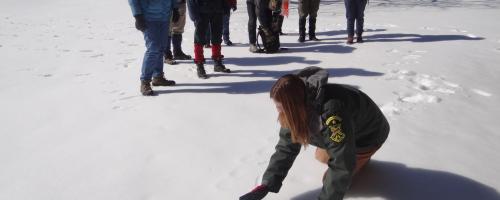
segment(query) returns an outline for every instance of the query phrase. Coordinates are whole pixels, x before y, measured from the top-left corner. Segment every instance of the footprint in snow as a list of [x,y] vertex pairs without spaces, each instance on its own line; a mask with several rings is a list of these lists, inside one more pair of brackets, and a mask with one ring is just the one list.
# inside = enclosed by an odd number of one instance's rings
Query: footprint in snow
[[76,74],[73,76],[77,77],[80,77],[87,76],[91,75],[91,73],[84,73],[80,74]]
[[406,60],[411,60],[418,59],[422,57],[421,55],[406,55],[408,56],[404,56],[403,59]]
[[493,95],[490,93],[486,92],[482,90],[476,89],[472,89],[473,93],[474,91],[475,93],[485,97],[490,97]]
[[93,58],[102,57],[105,55],[101,53],[100,54],[96,54],[89,57]]
[[432,31],[437,30],[433,27],[429,27],[426,26],[422,27],[421,28],[421,29],[426,30]]
[[390,49],[385,51],[388,53],[399,53],[400,51],[396,49]]
[[379,106],[382,112],[386,115],[391,116],[395,115],[399,115],[401,111],[394,102],[390,102],[380,106]]
[[438,103],[442,100],[438,97],[433,95],[429,95],[420,93],[415,93],[417,94],[412,94],[405,96],[400,97],[399,100],[405,102],[417,104],[418,103]]

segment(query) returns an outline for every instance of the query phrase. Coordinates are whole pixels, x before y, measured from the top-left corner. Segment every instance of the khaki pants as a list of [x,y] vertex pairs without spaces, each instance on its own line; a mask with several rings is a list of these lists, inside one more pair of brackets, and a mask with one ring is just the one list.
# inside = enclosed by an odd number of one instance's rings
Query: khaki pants
[[170,27],[172,35],[173,34],[182,34],[184,31],[185,26],[186,22],[186,3],[179,3],[179,9],[178,7],[179,13],[179,20],[175,23],[172,22]]
[[[357,174],[368,162],[373,155],[380,147],[381,146],[368,150],[365,152],[357,153],[356,156],[356,166],[354,170],[354,174]],[[315,158],[320,162],[326,164],[330,158],[325,149],[319,148],[317,148],[315,154]]]

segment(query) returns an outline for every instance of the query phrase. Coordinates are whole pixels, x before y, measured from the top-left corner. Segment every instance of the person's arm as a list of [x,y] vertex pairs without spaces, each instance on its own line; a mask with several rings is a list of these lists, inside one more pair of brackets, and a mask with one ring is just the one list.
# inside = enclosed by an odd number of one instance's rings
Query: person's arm
[[133,16],[142,15],[143,13],[142,8],[140,4],[140,0],[128,0],[130,6],[132,11]]
[[280,190],[282,183],[293,163],[300,150],[301,145],[297,143],[292,143],[290,130],[281,127],[280,134],[280,138],[278,143],[275,148],[276,150],[274,154],[272,155],[268,166],[263,176],[262,184],[258,186],[251,191],[245,194],[238,199],[242,200],[261,200],[270,192],[276,193]]
[[130,6],[132,11],[132,13],[135,19],[135,26],[137,30],[144,32],[146,29],[147,28],[145,19],[143,13],[142,8],[140,4],[139,0],[128,0]]
[[323,122],[327,130],[325,130],[329,135],[329,143],[327,147],[327,152],[330,158],[328,161],[328,169],[323,183],[323,187],[318,200],[341,200],[349,188],[356,162],[355,143],[355,139],[353,133],[353,123],[351,118],[348,113],[344,113],[338,108],[341,107],[337,104],[329,106],[331,109],[326,112],[323,116]]
[[297,143],[293,143],[291,137],[291,133],[289,129],[281,128],[280,133],[280,139],[278,143],[275,148],[275,153],[271,156],[269,164],[263,176],[262,184],[268,187],[269,191],[276,193],[281,189],[282,183],[293,163],[296,157],[300,153],[301,144]]

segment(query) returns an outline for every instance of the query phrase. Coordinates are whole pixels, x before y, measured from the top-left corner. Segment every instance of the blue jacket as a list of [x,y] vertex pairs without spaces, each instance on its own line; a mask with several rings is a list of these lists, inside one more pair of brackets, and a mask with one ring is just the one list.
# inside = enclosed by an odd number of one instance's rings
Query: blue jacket
[[177,0],[128,0],[131,9],[134,16],[142,14],[147,21],[169,21],[174,8],[178,8],[177,4]]

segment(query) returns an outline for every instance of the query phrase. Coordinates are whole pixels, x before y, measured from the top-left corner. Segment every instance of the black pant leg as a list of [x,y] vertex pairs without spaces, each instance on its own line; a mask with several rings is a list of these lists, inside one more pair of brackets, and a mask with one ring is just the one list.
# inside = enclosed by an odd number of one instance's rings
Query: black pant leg
[[255,44],[257,40],[256,31],[257,28],[256,23],[257,21],[256,8],[255,4],[251,2],[247,2],[247,10],[249,18],[248,23],[248,30],[249,40],[250,44]]

